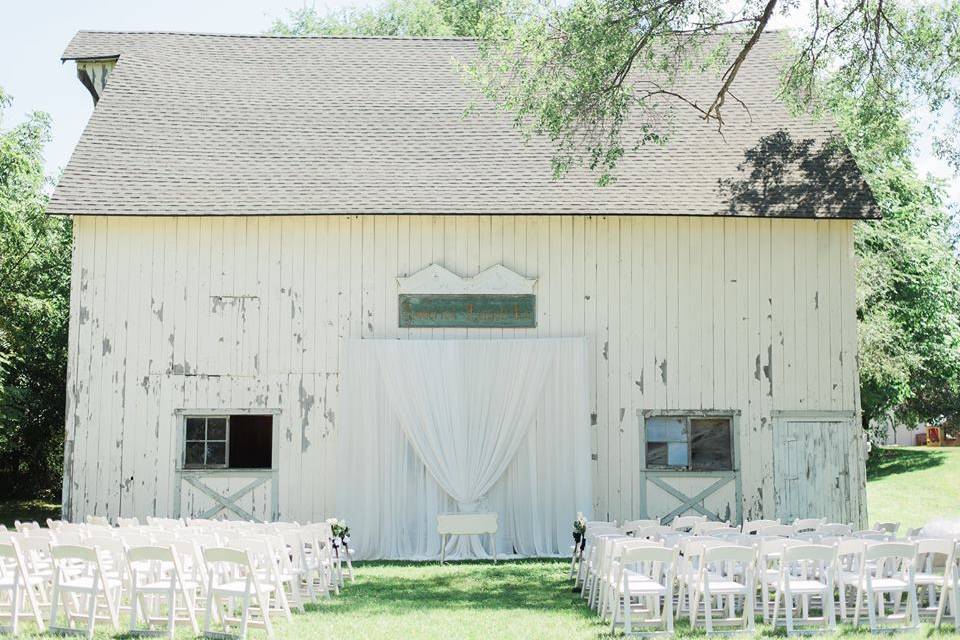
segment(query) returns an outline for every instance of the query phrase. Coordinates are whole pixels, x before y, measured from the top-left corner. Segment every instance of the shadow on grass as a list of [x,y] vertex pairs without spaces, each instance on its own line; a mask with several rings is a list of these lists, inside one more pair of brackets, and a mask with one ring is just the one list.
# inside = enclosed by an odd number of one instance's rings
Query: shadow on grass
[[947,454],[939,449],[890,448],[882,447],[872,451],[867,462],[867,474],[868,480],[875,480],[889,476],[924,470],[945,464]]

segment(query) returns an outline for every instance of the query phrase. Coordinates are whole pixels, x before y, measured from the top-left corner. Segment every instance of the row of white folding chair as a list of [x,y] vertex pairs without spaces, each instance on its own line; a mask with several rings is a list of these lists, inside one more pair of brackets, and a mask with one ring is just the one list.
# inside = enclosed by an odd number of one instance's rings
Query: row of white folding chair
[[[575,588],[580,586],[582,595],[586,597],[593,582],[594,558],[597,554],[597,548],[600,536],[611,535],[623,536],[618,528],[610,524],[601,524],[588,528],[585,534],[584,547],[577,568],[575,580]],[[587,586],[588,580],[591,585]]]
[[[580,578],[579,573],[585,549],[586,539],[585,541],[586,533],[580,543],[575,540],[573,545],[571,545],[571,561],[569,577],[573,579],[576,575],[576,584],[579,584]],[[591,532],[604,531],[617,531],[626,532],[626,527],[631,523],[625,523],[622,529],[617,527],[616,521],[587,521],[585,524],[586,530]]]
[[[639,613],[645,625],[663,626],[663,631],[672,632],[673,604],[675,580],[679,587],[677,595],[678,606],[682,607],[686,596],[692,624],[696,626],[697,616],[701,603],[706,627],[711,631],[714,624],[732,625],[737,624],[744,628],[752,628],[753,602],[753,548],[736,546],[720,540],[689,536],[681,539],[677,548],[663,547],[656,542],[609,534],[597,536],[590,559],[594,563],[593,582],[584,583],[590,601],[604,620],[611,613],[611,624],[616,628],[622,611],[624,630],[630,633],[632,616]],[[726,598],[728,615],[715,618],[712,603],[718,598]],[[738,599],[740,616],[733,616]],[[638,562],[639,557],[648,557],[649,563]],[[647,548],[659,548],[663,551],[639,551]],[[683,549],[684,556],[677,555],[677,549]],[[638,603],[633,604],[634,595]]]
[[[129,584],[130,628],[135,631],[140,620],[149,625],[163,619],[167,623],[170,636],[177,621],[189,621],[195,633],[199,632],[195,612],[198,595],[207,572],[194,544],[186,539],[168,547],[124,547],[122,541],[112,538],[91,538],[88,545],[54,545],[48,548],[52,564],[52,576],[32,571],[24,558],[17,540],[0,546],[0,556],[14,561],[14,571],[0,577],[0,591],[8,586],[11,593],[11,625],[15,633],[22,605],[27,602],[41,632],[44,628],[41,604],[48,604],[51,629],[73,631],[77,622],[86,618],[86,635],[91,638],[97,621],[107,620],[118,632],[124,588]],[[274,593],[276,604],[265,609],[269,615],[278,613],[290,617],[282,588],[287,585],[295,595],[299,592],[290,579],[274,569],[273,552],[267,539],[246,541],[244,550],[257,582],[268,585],[266,591]],[[146,597],[167,597],[167,615],[158,618],[151,610]],[[44,583],[50,578],[52,593],[49,603],[42,603],[37,597],[37,583]],[[58,626],[61,607],[67,627]],[[207,613],[218,620],[217,611]],[[176,617],[185,610],[186,618]],[[286,552],[275,555],[282,559]]]
[[949,604],[949,611],[956,629],[960,629],[960,567],[960,542],[949,539],[928,538],[915,540],[917,549],[914,567],[915,572],[914,577],[918,593],[918,601],[926,595],[926,606],[918,609],[918,614],[923,618],[933,618],[935,627],[939,629]]
[[0,616],[9,619],[9,627],[5,629],[0,628],[0,633],[6,632],[16,635],[19,629],[19,621],[25,606],[29,604],[29,609],[26,613],[34,619],[40,632],[45,630],[42,612],[40,607],[41,603],[38,592],[43,592],[42,584],[46,579],[34,573],[27,563],[15,537],[8,537],[4,540],[0,540],[0,594],[9,593],[10,604],[7,611],[0,612]]
[[615,631],[618,625],[622,624],[624,633],[632,634],[634,625],[640,626],[642,631],[652,631],[658,627],[668,634],[673,633],[673,606],[677,551],[646,540],[632,540],[620,543],[620,552],[618,562],[614,568],[609,606],[611,613],[611,631]]
[[[834,603],[832,597],[825,601],[825,593],[833,593],[831,573],[841,564],[824,560],[824,554],[842,544],[859,549],[877,546],[880,542],[863,539],[820,536],[821,545],[811,545],[809,541],[765,536],[742,536],[741,541],[747,545],[751,543],[758,547],[757,580],[763,596],[763,610],[765,621],[777,616],[770,611],[769,591],[792,592],[789,596],[782,594],[785,609],[789,601],[790,611],[785,611],[783,622],[792,627],[795,622],[820,625],[829,628],[833,626]],[[916,562],[946,568],[940,573],[927,570],[915,584],[922,589],[926,584],[929,591],[927,612],[935,618],[936,626],[940,625],[948,604],[951,617],[955,617],[959,568],[957,560],[955,545],[951,540],[917,541],[916,548]],[[680,558],[678,580],[680,587],[678,614],[685,607],[690,610],[689,600],[694,590],[691,580],[698,565],[697,557],[710,547],[729,546],[731,540],[717,540],[708,538],[684,537],[679,544],[684,553]],[[877,579],[890,579],[890,575],[877,574],[875,557],[864,565],[874,578],[846,582],[861,585],[860,594],[865,597],[868,581],[878,589],[892,584],[896,589],[882,592],[874,602],[879,612],[870,622],[875,629],[876,621],[883,612],[882,593],[908,593],[915,590],[911,587],[904,587],[904,578],[898,578],[893,583],[877,582]],[[814,555],[808,559],[795,555],[801,552],[790,551],[790,579],[786,583],[780,575],[783,559],[783,549],[803,547]],[[604,552],[603,542],[616,545],[625,543],[620,539],[607,537],[594,547],[594,553],[589,556],[599,571],[610,569],[595,556]],[[819,602],[821,614],[818,618],[809,616],[811,598]],[[794,595],[800,607],[794,620]],[[914,624],[914,618],[906,615],[905,623]],[[584,583],[584,593],[590,593],[590,583]],[[931,554],[939,554],[940,558],[935,564]],[[771,569],[770,556],[777,560]],[[874,550],[871,557],[884,552]],[[881,564],[892,562],[887,557]],[[806,575],[798,569],[806,567]],[[899,618],[886,616],[895,622]],[[900,566],[899,570],[902,574],[906,569]],[[841,608],[845,607],[845,601],[841,600]],[[684,592],[688,599],[684,605]],[[941,596],[936,597],[937,588]]]
[[[858,539],[848,539],[840,542],[837,547],[838,567],[837,577],[841,618],[846,620],[848,615],[848,594],[852,590],[854,594],[852,621],[855,626],[859,625],[862,614],[866,613],[872,631],[877,632],[881,623],[900,623],[900,626],[916,627],[919,623],[914,561],[917,554],[917,544],[900,542],[874,542]],[[900,601],[903,594],[907,595],[907,610],[900,614]],[[889,596],[892,610],[888,615],[885,595]]]

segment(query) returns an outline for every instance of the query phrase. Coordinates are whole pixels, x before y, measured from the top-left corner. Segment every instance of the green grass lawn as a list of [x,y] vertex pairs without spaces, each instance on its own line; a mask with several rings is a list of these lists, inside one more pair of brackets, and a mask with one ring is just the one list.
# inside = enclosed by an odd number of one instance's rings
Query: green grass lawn
[[911,527],[918,527],[938,517],[960,518],[960,447],[943,448],[913,447],[887,447],[872,452],[868,466],[867,495],[870,527],[877,521],[897,521],[902,523],[902,530]]

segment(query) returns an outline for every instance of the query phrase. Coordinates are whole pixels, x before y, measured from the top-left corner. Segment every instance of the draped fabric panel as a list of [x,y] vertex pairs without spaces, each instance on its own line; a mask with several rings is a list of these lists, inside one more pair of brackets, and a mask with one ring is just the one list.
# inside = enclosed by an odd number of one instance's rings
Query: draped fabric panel
[[[437,513],[491,511],[499,514],[498,554],[565,555],[570,543],[570,523],[576,511],[590,511],[590,458],[585,339],[567,339],[469,340],[351,340],[344,343],[340,447],[338,459],[338,513],[351,524],[352,544],[361,558],[438,558],[441,544],[435,530]],[[477,538],[454,538],[448,550],[449,557],[486,557],[490,551]]]

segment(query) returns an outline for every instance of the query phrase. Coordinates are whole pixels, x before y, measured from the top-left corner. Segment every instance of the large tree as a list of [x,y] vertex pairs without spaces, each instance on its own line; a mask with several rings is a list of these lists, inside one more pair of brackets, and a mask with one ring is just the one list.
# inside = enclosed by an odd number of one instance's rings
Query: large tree
[[[859,321],[861,389],[865,423],[894,410],[907,422],[944,420],[960,424],[960,275],[952,220],[944,206],[942,186],[920,179],[910,159],[913,144],[906,115],[918,99],[935,112],[955,110],[960,84],[960,5],[956,0],[922,3],[893,0],[753,0],[739,5],[723,1],[643,0],[576,0],[558,5],[541,0],[511,0],[453,4],[445,0],[393,0],[364,10],[322,14],[310,8],[289,14],[289,22],[277,21],[272,31],[289,35],[343,34],[428,36],[471,35],[480,37],[481,57],[473,75],[488,95],[513,114],[517,125],[529,133],[545,135],[556,142],[555,170],[559,177],[573,163],[584,162],[596,169],[601,180],[613,177],[625,145],[653,141],[669,143],[669,130],[647,130],[642,140],[623,140],[620,127],[633,110],[661,108],[665,96],[670,108],[693,109],[720,128],[729,109],[750,108],[736,98],[734,80],[758,38],[781,13],[808,13],[785,63],[782,95],[798,109],[829,109],[875,196],[885,220],[857,225],[855,239],[859,259],[857,312]],[[704,104],[646,80],[654,75],[668,82],[696,62],[717,70],[711,100]],[[937,146],[947,158],[957,160],[956,140],[946,136]]]
[[50,181],[45,177],[42,152],[50,134],[49,116],[42,113],[32,113],[22,122],[8,129],[3,128],[2,116],[11,101],[0,88],[0,484],[7,494],[54,497],[59,493],[63,448],[70,272],[71,224],[69,219],[49,217],[44,213]]

